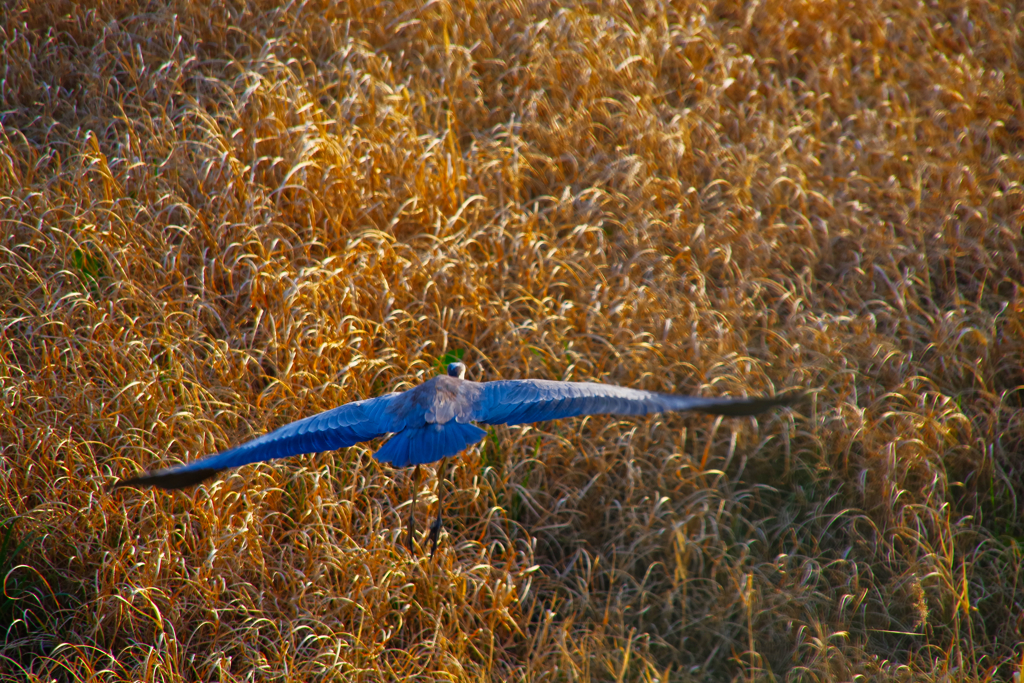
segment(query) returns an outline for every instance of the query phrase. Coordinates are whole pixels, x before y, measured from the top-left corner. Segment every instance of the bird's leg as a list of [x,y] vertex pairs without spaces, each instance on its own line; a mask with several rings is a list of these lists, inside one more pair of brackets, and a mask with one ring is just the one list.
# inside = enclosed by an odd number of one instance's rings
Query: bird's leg
[[419,465],[417,464],[414,470],[413,477],[413,492],[408,525],[408,533],[407,546],[412,553],[414,549],[414,540],[415,528],[414,515],[417,492],[419,484]]
[[437,545],[442,525],[443,498],[444,486],[444,468],[447,458],[443,458],[438,470],[438,507],[437,518],[431,526],[429,538],[432,544],[431,553],[431,558],[433,558]]

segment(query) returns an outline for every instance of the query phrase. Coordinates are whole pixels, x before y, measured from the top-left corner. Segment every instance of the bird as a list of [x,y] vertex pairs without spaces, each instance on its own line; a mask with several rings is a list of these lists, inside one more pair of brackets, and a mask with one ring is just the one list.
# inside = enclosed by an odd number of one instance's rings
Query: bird
[[[344,448],[389,434],[393,435],[374,453],[377,460],[395,467],[415,466],[414,479],[419,482],[419,466],[441,460],[439,475],[443,474],[446,459],[482,440],[487,432],[473,423],[485,425],[514,425],[586,415],[608,414],[641,416],[654,413],[688,411],[727,416],[752,416],[778,406],[791,405],[803,395],[798,391],[788,391],[773,397],[735,398],[710,398],[648,391],[595,382],[574,382],[537,379],[503,380],[478,382],[466,379],[467,366],[461,362],[451,362],[443,373],[411,389],[353,402],[293,422],[233,448],[187,464],[122,480],[113,487],[156,487],[168,490],[183,489],[213,477],[224,470],[263,461]],[[430,528],[431,558],[435,553],[442,526],[442,500],[443,476],[439,476],[438,513]],[[414,486],[408,526],[408,547],[412,552],[415,532],[414,514],[417,490]]]

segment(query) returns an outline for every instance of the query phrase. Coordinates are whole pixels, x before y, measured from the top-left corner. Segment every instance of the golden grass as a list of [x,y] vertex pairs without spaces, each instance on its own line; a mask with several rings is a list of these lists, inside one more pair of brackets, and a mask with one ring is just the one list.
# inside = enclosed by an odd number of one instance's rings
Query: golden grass
[[[5,577],[0,668],[5,681],[258,680],[1005,681],[1024,667],[1024,259],[1023,14],[1010,2],[689,2],[253,3],[15,0],[0,8],[0,440],[1,570]],[[810,387],[811,401],[756,421],[664,416],[644,420],[596,418],[500,429],[452,466],[446,532],[434,563],[400,546],[412,478],[374,462],[371,445],[242,469],[187,493],[108,491],[117,479],[210,453],[340,403],[418,384],[461,350],[475,380],[520,377],[607,381],[650,389],[741,395]],[[420,490],[420,528],[433,513],[434,480]]]

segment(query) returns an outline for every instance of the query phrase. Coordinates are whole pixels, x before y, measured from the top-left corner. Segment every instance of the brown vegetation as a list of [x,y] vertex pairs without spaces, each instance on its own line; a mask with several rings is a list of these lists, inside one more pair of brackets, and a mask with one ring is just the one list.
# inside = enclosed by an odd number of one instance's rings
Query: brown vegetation
[[[5,680],[266,680],[1007,681],[1024,666],[1024,239],[1024,14],[1011,2],[508,2],[183,2],[13,0],[0,7],[0,512],[1,672]],[[400,545],[411,479],[372,460],[375,444],[242,469],[185,493],[107,490],[119,478],[205,455],[336,404],[418,384],[461,351],[475,379],[534,377],[599,381],[709,395],[750,395],[799,386],[813,391],[807,404],[754,421],[668,415],[644,420],[597,418],[497,429],[452,468],[447,530],[434,563]],[[424,482],[420,501],[437,500],[434,480]]]

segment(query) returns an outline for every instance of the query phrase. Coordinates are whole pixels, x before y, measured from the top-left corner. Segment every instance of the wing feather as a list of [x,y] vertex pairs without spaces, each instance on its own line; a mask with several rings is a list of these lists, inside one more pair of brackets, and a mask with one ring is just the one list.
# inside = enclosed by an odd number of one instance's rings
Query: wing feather
[[121,481],[115,486],[142,485],[173,489],[191,485],[210,477],[223,470],[248,464],[303,454],[344,448],[394,431],[391,421],[384,409],[397,394],[388,394],[377,398],[353,402],[288,424],[257,438],[233,448],[184,465]]
[[564,382],[528,379],[496,381],[481,384],[482,390],[470,419],[486,424],[508,424],[512,425],[584,415],[608,414],[633,415],[690,410],[714,414],[737,416],[757,414],[775,406],[788,404],[799,398],[795,393],[776,397],[740,398],[707,398],[645,391],[601,383],[579,382]]

